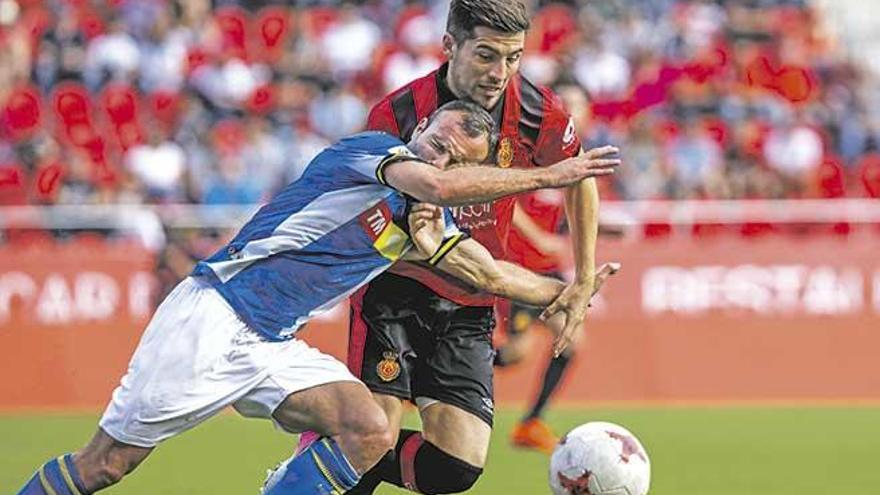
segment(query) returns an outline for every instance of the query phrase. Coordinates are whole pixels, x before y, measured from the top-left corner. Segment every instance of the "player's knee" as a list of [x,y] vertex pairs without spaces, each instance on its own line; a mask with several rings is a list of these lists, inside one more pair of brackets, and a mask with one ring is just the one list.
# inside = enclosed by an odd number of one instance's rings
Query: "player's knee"
[[421,493],[430,494],[448,494],[465,492],[472,488],[483,472],[482,468],[470,464],[448,454],[431,444],[427,442],[422,448],[424,452],[420,454],[420,468],[422,464],[428,469],[419,469],[417,475],[418,488]]

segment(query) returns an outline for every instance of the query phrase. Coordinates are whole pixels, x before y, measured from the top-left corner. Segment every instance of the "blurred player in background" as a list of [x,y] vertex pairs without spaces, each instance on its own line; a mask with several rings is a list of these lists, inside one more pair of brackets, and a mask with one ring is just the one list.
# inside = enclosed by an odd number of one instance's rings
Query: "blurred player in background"
[[[414,401],[419,408],[424,431],[401,430],[396,446],[351,493],[372,493],[382,480],[421,493],[456,493],[468,490],[481,475],[486,460],[494,415],[493,362],[494,296],[457,282],[423,265],[402,263],[352,296],[348,364],[353,373],[366,383],[396,429],[401,423],[404,399]],[[419,121],[440,105],[458,98],[473,101],[489,111],[500,130],[500,139],[494,160],[499,168],[537,168],[582,153],[579,136],[556,95],[520,76],[518,70],[530,21],[528,12],[522,2],[506,0],[453,0],[441,46],[448,62],[435,71],[412,82],[381,100],[369,113],[368,127],[408,138]],[[585,180],[566,189],[565,196],[576,268],[574,280],[546,310],[548,315],[560,314],[565,323],[553,351],[561,352],[583,325],[594,284],[598,197],[595,181]],[[506,199],[453,209],[457,222],[496,257],[503,258],[515,199]],[[303,435],[300,449],[315,436]]]
[[[563,274],[571,255],[569,243],[562,232],[564,228],[564,194],[558,190],[548,189],[520,195],[515,205],[507,250],[508,259],[533,271],[565,281]],[[573,358],[583,333],[577,332],[573,343],[556,356],[551,356],[545,368],[540,389],[527,413],[511,432],[511,441],[516,446],[535,449],[551,454],[559,439],[541,418],[553,393],[557,390]],[[500,298],[496,307],[499,321],[498,330],[505,338],[504,344],[497,349],[494,363],[497,368],[518,364],[527,356],[535,353],[533,336],[529,331],[538,321],[543,309]],[[605,280],[620,268],[616,263],[603,266],[596,275],[594,294],[598,292]],[[555,336],[561,334],[563,321],[559,318],[551,318],[542,322]]]
[[[564,290],[561,282],[536,276],[509,263],[494,263],[488,252],[457,229],[448,210],[413,204],[413,199],[448,204],[481,201],[541,187],[563,186],[597,174],[610,173],[617,160],[569,159],[542,170],[519,171],[482,167],[464,167],[443,171],[451,163],[485,161],[495,141],[494,123],[486,112],[474,104],[454,101],[420,123],[409,144],[388,134],[369,132],[346,138],[317,155],[299,179],[289,185],[252,217],[227,246],[198,264],[157,309],[89,444],[75,454],[65,454],[42,465],[18,495],[83,495],[111,486],[137,467],[160,442],[195,427],[231,404],[241,415],[271,419],[292,433],[310,429],[322,435],[303,454],[285,462],[266,486],[267,493],[321,494],[345,492],[393,445],[386,417],[363,385],[340,362],[308,346],[294,335],[313,317],[324,312],[404,256],[422,259],[479,287],[536,304],[548,304]],[[416,251],[410,249],[419,236],[423,239]]]

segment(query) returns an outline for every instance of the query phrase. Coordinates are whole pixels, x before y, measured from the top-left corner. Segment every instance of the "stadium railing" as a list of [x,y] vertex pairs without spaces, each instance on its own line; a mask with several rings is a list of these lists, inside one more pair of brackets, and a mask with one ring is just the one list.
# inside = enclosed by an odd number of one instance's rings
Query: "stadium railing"
[[[679,201],[604,201],[601,206],[600,221],[602,225],[627,231],[637,231],[640,227],[651,224],[663,224],[681,228],[704,224],[734,225],[747,223],[788,224],[831,224],[843,222],[853,224],[880,224],[880,199],[828,199],[824,200],[746,200],[712,201],[695,200]],[[160,247],[166,229],[233,229],[239,227],[260,205],[228,205],[167,204],[163,205],[65,205],[43,206],[0,206],[0,231],[10,229],[93,230],[110,230],[140,238],[150,247]]]

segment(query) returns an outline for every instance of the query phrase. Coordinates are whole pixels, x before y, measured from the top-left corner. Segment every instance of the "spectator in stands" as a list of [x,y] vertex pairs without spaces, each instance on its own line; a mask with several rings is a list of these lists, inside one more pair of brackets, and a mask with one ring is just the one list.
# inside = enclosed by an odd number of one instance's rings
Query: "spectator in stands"
[[789,189],[789,196],[796,197],[801,196],[808,188],[812,177],[822,162],[823,154],[823,144],[821,136],[811,127],[802,122],[796,121],[794,116],[789,115],[783,118],[779,125],[769,132],[764,147],[764,157],[769,167],[778,172],[786,179]]
[[665,159],[673,173],[678,190],[677,196],[684,198],[693,198],[713,187],[716,182],[720,180],[723,172],[723,157],[721,148],[706,132],[700,121],[695,117],[691,117],[686,120],[682,133],[671,140],[665,149]]
[[[366,109],[379,95],[436,63],[436,48],[448,1],[423,2],[327,0],[299,3],[192,0],[101,2],[19,2],[13,21],[0,26],[0,157],[8,184],[20,182],[24,195],[9,196],[28,203],[126,201],[240,201],[263,198],[280,184],[298,177],[304,164],[331,139],[360,130]],[[586,142],[620,144],[627,163],[613,183],[621,199],[837,197],[841,194],[876,196],[876,154],[867,143],[877,139],[880,112],[878,76],[846,55],[824,29],[816,7],[801,0],[718,1],[714,0],[617,0],[613,2],[537,1],[522,72],[549,86],[568,85],[566,99]],[[123,122],[108,114],[105,97],[109,80],[122,83],[132,118]],[[229,123],[239,130],[228,134],[235,143],[205,135],[205,129],[230,129]],[[75,97],[62,109],[55,97],[61,88]],[[277,31],[264,32],[267,17],[283,19]],[[165,157],[145,166],[144,153]],[[55,143],[51,154],[41,151],[48,139]],[[158,145],[152,127],[161,128]]]
[[430,72],[440,65],[441,61],[437,54],[437,46],[431,19],[425,15],[419,15],[408,19],[400,29],[400,47],[387,57],[382,73],[382,78],[386,92],[390,92],[402,86],[408,82]]
[[125,22],[122,18],[118,16],[110,19],[107,32],[96,37],[88,44],[83,74],[85,81],[90,88],[94,90],[110,80],[116,80],[129,81],[133,79],[139,67],[140,61],[140,51]]
[[146,197],[155,202],[177,202],[183,199],[182,181],[186,166],[186,158],[181,146],[168,137],[160,126],[150,125],[147,131],[148,138],[147,142],[135,146],[129,149],[124,156],[125,165],[134,178],[143,186]]

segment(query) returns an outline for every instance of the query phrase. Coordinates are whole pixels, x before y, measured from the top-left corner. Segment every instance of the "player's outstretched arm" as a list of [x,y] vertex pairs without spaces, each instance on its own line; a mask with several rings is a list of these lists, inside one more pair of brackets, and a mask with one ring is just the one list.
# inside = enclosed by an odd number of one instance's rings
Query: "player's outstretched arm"
[[564,187],[588,178],[612,174],[620,163],[619,158],[614,157],[618,152],[617,147],[605,146],[559,162],[551,166],[528,169],[506,169],[490,166],[463,166],[442,170],[418,161],[402,160],[388,164],[382,172],[385,181],[393,187],[419,200],[443,206],[450,206],[489,201],[505,196],[538,189]]
[[[555,300],[566,287],[564,283],[553,278],[542,276],[513,263],[494,259],[486,248],[473,239],[468,239],[459,243],[435,265],[440,269],[476,287],[497,295],[535,306],[546,306]],[[615,262],[603,266],[597,274],[597,282],[594,286],[593,295],[599,289],[606,278],[616,272],[621,266]]]

